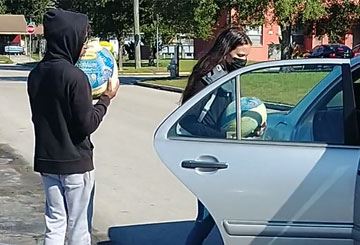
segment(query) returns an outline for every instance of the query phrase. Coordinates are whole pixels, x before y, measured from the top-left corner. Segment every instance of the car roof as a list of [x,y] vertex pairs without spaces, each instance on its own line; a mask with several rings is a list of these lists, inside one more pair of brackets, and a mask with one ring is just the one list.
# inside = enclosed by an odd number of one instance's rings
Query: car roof
[[314,47],[315,50],[315,48],[324,47],[343,47],[350,48],[346,45],[342,44],[319,44],[321,45],[316,45],[318,46]]

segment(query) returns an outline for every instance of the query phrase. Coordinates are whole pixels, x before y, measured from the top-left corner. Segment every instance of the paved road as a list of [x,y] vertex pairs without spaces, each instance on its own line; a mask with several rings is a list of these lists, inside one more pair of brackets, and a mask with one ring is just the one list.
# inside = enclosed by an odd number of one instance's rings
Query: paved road
[[[94,223],[94,227],[100,235],[109,235],[111,240],[124,244],[182,244],[184,238],[192,225],[189,221],[195,217],[195,198],[163,165],[158,158],[153,148],[152,137],[157,125],[173,110],[178,106],[180,94],[130,85],[135,78],[123,78],[118,95],[112,103],[107,115],[99,130],[92,136],[95,145],[96,183],[96,193]],[[33,144],[34,140],[26,91],[26,78],[29,71],[27,68],[15,66],[0,66],[0,143],[8,144],[30,164],[32,163]]]

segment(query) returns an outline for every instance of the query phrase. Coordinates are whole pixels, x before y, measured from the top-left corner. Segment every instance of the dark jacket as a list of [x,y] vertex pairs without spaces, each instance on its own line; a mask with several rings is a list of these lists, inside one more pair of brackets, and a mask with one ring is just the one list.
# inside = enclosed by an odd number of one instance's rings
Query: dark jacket
[[209,100],[212,94],[212,93],[204,98],[187,112],[185,116],[179,122],[182,128],[189,132],[191,135],[200,137],[221,138],[226,138],[226,130],[222,129],[220,120],[222,115],[226,108],[232,100],[232,94],[220,88],[215,91],[216,95],[215,99],[212,103],[210,108],[201,122],[198,121],[200,114],[205,106],[205,105]]
[[91,88],[87,76],[74,65],[79,58],[82,47],[85,40],[88,23],[88,19],[86,15],[70,12],[59,9],[55,9],[46,13],[44,17],[44,34],[47,41],[47,52],[44,58],[31,72],[28,78],[28,92],[35,132],[35,144],[34,169],[38,172],[56,174],[68,174],[83,173],[94,169],[93,162],[92,146],[89,135],[97,129],[105,114],[110,101],[109,97],[103,95],[96,104],[92,104]]
[[[194,136],[201,137],[222,138],[226,138],[226,130],[222,129],[220,120],[222,115],[226,108],[233,99],[234,94],[220,87],[214,91],[216,96],[207,112],[201,122],[198,121],[201,113],[203,109],[210,99],[213,93],[211,93],[205,97],[198,103],[188,111],[184,117],[179,122],[181,127]],[[202,79],[201,81],[195,84],[190,94],[190,98],[199,92],[209,84]]]

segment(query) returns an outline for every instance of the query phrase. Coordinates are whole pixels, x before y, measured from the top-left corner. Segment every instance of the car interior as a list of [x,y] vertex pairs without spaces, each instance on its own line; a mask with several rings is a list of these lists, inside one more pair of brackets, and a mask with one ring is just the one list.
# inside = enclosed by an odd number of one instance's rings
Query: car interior
[[[337,78],[336,85],[329,88],[317,97],[310,107],[308,107],[296,125],[290,126],[287,122],[290,118],[292,116],[291,111],[285,113],[281,112],[269,113],[270,120],[276,119],[275,121],[279,120],[278,126],[274,126],[266,129],[263,139],[265,140],[282,141],[307,142],[314,142],[332,144],[344,144],[344,126],[343,119],[342,84],[340,78]],[[290,135],[283,132],[291,130]]]

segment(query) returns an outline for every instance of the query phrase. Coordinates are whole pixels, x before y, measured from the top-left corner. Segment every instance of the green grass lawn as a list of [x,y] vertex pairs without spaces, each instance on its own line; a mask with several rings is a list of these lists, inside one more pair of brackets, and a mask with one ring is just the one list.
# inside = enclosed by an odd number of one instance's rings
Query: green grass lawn
[[[167,67],[171,61],[166,59],[167,60],[160,60],[159,63],[159,68],[157,68],[156,63],[155,61],[155,66],[150,66],[148,65],[148,61],[142,61],[141,68],[139,69],[135,69],[135,65],[133,60],[129,61],[123,63],[123,71],[119,71],[119,73],[159,73],[168,72]],[[191,72],[193,67],[196,63],[198,61],[194,60],[180,60],[180,66],[179,64],[180,72]]]
[[[170,62],[170,60],[165,59],[167,60],[160,60],[159,64],[159,68],[158,69],[155,62],[155,66],[150,66],[148,65],[148,61],[143,60],[141,66],[143,66],[139,69],[135,69],[135,64],[134,60],[131,60],[123,63],[123,71],[119,71],[119,74],[126,73],[132,73],[136,74],[139,73],[151,73],[155,74],[158,73],[168,73],[170,74],[168,70],[167,71],[167,67]],[[193,67],[196,63],[198,61],[194,60],[180,60],[180,72],[186,72],[190,73],[191,72]],[[38,54],[32,54],[32,58],[36,61],[34,62],[28,62],[27,65],[31,66],[35,66],[40,59]],[[0,61],[1,63],[1,58]]]
[[264,101],[291,105],[295,105],[317,84],[329,73],[327,72],[297,72],[285,73],[279,72],[281,73],[264,74],[266,73],[255,73],[243,75],[241,78],[241,83],[243,96],[252,96],[257,97]]
[[133,67],[124,66],[122,71],[119,71],[119,74],[126,73],[135,73],[133,74],[140,73],[155,73],[153,74],[160,73],[167,72],[167,71],[166,67],[159,67],[159,69],[156,68],[158,67],[148,67],[146,63],[146,66],[142,64],[142,67],[138,69],[136,69]]
[[34,53],[31,55],[32,59],[34,59],[36,61],[40,61],[40,58],[38,53]]
[[[328,74],[328,72],[296,72],[286,73],[281,72],[277,73],[254,73],[243,75],[241,78],[241,83],[243,96],[251,96],[257,97],[264,101],[292,105],[296,105],[312,88]],[[188,77],[183,77],[175,79],[165,79],[151,80],[145,81],[150,83],[160,85],[180,88],[184,89],[187,83]]]
[[6,56],[0,55],[0,64],[12,64],[13,62]]

